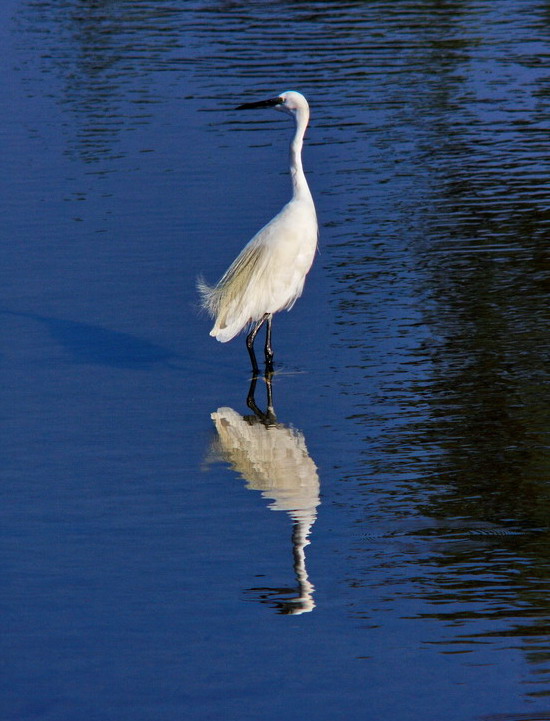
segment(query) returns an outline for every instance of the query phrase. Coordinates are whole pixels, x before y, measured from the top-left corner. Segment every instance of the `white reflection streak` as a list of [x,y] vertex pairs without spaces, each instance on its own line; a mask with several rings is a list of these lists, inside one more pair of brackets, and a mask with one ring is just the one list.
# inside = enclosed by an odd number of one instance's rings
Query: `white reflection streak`
[[211,414],[218,434],[219,455],[233,467],[246,481],[246,488],[261,491],[262,497],[273,501],[268,507],[275,511],[286,511],[294,522],[292,535],[295,571],[300,595],[283,603],[287,613],[298,614],[312,611],[315,606],[313,598],[314,585],[309,581],[306,566],[304,548],[310,543],[308,536],[317,516],[316,509],[320,502],[320,484],[316,466],[308,453],[302,433],[277,422],[265,423],[255,416],[242,416],[230,407],[223,407]]

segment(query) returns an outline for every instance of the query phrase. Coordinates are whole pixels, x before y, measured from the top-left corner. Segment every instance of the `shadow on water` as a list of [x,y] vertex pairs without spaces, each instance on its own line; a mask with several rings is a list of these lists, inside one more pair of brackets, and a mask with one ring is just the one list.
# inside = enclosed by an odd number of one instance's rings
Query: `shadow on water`
[[286,511],[292,520],[293,565],[297,587],[285,588],[255,587],[248,590],[254,599],[272,606],[281,614],[295,615],[312,611],[315,606],[313,597],[314,587],[309,579],[306,567],[305,548],[310,542],[309,535],[317,515],[316,509],[320,502],[320,483],[316,466],[308,453],[302,432],[277,421],[273,405],[271,373],[265,376],[267,396],[267,411],[260,410],[255,399],[257,378],[253,378],[247,397],[247,403],[255,415],[242,415],[228,407],[221,407],[211,415],[218,435],[212,446],[210,458],[226,461],[246,482],[247,488],[261,492],[263,498],[272,502],[267,506],[273,511]]
[[146,368],[152,365],[167,363],[178,360],[177,354],[160,346],[132,335],[92,325],[87,323],[67,320],[30,313],[2,310],[1,314],[31,319],[44,326],[54,341],[59,344],[75,364],[94,364],[122,368]]

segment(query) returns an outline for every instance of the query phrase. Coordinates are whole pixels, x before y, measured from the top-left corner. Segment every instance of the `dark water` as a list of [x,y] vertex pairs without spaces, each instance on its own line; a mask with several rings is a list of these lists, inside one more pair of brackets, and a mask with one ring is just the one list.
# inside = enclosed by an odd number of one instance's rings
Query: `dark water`
[[[543,0],[316,2],[186,2],[143,0],[6,0],[0,9],[2,176],[2,467],[1,718],[98,721],[363,719],[411,721],[532,721],[550,719],[548,373],[549,210],[548,193],[550,6]],[[277,368],[272,390],[277,420],[263,424],[246,406],[249,366],[242,338],[223,346],[208,337],[209,323],[197,310],[195,277],[216,280],[246,240],[288,199],[287,151],[289,119],[267,111],[242,116],[233,107],[291,88],[304,92],[313,108],[304,161],[321,220],[320,251],[301,300],[273,324]],[[255,400],[265,410],[265,383],[259,381]]]

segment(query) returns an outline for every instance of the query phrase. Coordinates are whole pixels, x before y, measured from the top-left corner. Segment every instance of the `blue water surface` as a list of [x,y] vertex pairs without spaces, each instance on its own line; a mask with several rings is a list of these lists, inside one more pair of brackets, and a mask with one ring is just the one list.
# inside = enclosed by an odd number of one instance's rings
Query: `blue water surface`
[[[1,393],[2,435],[1,719],[60,721],[238,721],[365,719],[380,721],[536,721],[550,720],[548,620],[549,535],[548,391],[548,63],[550,44],[548,5],[544,0],[255,2],[245,3],[162,0],[6,0],[0,10],[2,175]],[[256,414],[246,404],[251,375],[243,337],[222,345],[209,337],[210,321],[199,309],[196,276],[216,281],[245,243],[289,198],[288,151],[292,120],[270,110],[242,113],[234,107],[293,88],[308,96],[312,113],[303,158],[321,222],[319,252],[299,303],[274,319],[275,371],[270,389],[276,416],[266,415],[268,385],[262,377],[255,386]]]

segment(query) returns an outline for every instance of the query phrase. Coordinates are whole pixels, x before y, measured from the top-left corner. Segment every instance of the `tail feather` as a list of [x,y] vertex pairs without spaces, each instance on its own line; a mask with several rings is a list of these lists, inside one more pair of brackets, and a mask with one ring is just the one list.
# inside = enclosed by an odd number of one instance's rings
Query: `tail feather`
[[[239,313],[234,299],[228,299],[225,286],[220,282],[215,286],[209,286],[201,276],[197,280],[197,287],[201,300],[201,305],[215,321],[214,325],[209,334],[221,342],[227,342],[237,335],[248,323],[249,319],[245,317],[243,313]],[[235,307],[236,312],[232,312]]]
[[216,298],[216,288],[208,285],[202,276],[198,276],[196,285],[201,299],[201,307],[205,310],[213,317],[215,317],[217,313],[217,307],[219,303]]
[[262,245],[251,241],[244,249],[215,286],[209,286],[202,277],[197,280],[197,288],[201,298],[202,307],[216,320],[210,334],[222,342],[229,341],[245,328],[255,318],[254,295],[250,291],[251,282],[258,289],[265,285],[262,277],[267,263],[266,253],[262,253]]

